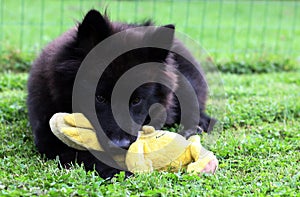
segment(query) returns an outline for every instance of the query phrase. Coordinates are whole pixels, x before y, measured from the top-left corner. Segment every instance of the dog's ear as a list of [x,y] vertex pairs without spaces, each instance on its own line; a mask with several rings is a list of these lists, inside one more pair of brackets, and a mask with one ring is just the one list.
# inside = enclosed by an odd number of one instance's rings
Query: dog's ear
[[149,35],[148,33],[149,38],[147,38],[147,42],[151,42],[148,44],[153,45],[158,45],[155,43],[159,43],[160,46],[162,46],[162,48],[150,48],[149,51],[149,56],[154,59],[160,61],[164,61],[169,53],[173,43],[174,37],[175,28],[174,25],[170,24],[171,25],[160,26],[162,27],[158,27]]
[[83,20],[78,26],[77,39],[79,47],[84,49],[85,50],[89,51],[100,42],[106,38],[110,35],[110,27],[108,19],[104,16],[100,14],[97,10],[90,10],[86,15]]

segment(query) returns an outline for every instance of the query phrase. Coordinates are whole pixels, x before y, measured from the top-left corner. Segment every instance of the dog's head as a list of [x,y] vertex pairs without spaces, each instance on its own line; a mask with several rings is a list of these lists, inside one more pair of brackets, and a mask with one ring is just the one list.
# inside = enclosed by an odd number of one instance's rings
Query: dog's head
[[[164,42],[164,49],[149,47],[143,47],[128,51],[117,57],[110,63],[101,76],[97,88],[95,95],[95,106],[99,122],[105,133],[111,141],[111,145],[124,148],[128,148],[132,142],[136,141],[137,133],[141,125],[150,123],[159,128],[163,123],[162,119],[166,118],[166,112],[170,109],[173,102],[172,92],[176,89],[176,66],[172,60],[172,55],[169,50],[172,46],[174,33],[174,26],[170,25],[152,28],[151,31],[134,30],[135,27],[152,25],[148,22],[140,25],[131,25],[119,23],[111,23],[106,16],[101,15],[98,11],[92,10],[85,16],[82,22],[78,27],[76,42],[78,47],[87,53],[102,41],[119,32],[125,30],[124,37],[119,43],[109,46],[115,49],[126,46],[135,42],[140,46],[140,44],[150,44],[160,39]],[[132,89],[133,82],[141,81],[146,78],[149,82],[140,84],[137,88]],[[117,98],[112,99],[113,93],[118,83],[120,85],[117,91],[123,92],[125,94],[118,94]],[[164,36],[165,28],[171,29],[173,33]],[[140,70],[138,66],[147,62]],[[131,94],[127,99],[125,96],[128,92]],[[113,109],[117,109],[117,113],[113,114]],[[120,83],[122,76],[124,81]],[[160,63],[158,67],[156,63]]]

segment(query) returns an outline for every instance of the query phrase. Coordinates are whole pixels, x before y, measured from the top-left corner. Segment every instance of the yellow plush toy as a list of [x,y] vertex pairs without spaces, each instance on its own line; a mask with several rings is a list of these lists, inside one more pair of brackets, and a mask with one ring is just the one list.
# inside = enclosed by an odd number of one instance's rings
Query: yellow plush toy
[[[197,135],[192,136],[187,140],[179,134],[167,131],[157,130],[150,126],[143,126],[136,141],[129,147],[125,160],[126,166],[128,170],[134,173],[139,172],[150,172],[154,170],[165,171],[177,171],[181,169],[185,169],[189,172],[199,173],[203,172],[209,162],[215,161],[217,162],[216,158],[212,152],[208,151],[201,146],[200,137]],[[70,114],[64,113],[57,113],[50,119],[50,126],[53,133],[63,142],[69,146],[79,150],[94,150],[103,151],[103,149],[99,143],[93,128],[89,121],[85,118],[83,114],[77,113]],[[212,172],[216,171],[217,164],[216,162],[214,169],[210,170]]]

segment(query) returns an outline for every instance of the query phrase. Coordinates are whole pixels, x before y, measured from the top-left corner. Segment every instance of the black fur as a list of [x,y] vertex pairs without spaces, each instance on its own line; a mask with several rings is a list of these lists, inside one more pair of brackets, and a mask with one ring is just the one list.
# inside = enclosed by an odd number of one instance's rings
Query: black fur
[[[78,69],[81,63],[91,49],[104,39],[113,34],[132,27],[153,25],[149,20],[141,25],[110,22],[107,17],[102,15],[97,10],[91,10],[87,14],[82,22],[78,26],[71,29],[53,41],[46,47],[35,61],[32,66],[28,83],[28,98],[27,102],[29,113],[30,122],[34,136],[35,143],[40,153],[46,155],[46,157],[52,159],[58,156],[62,164],[67,165],[68,163],[76,161],[83,164],[87,170],[96,169],[102,177],[110,177],[119,171],[104,164],[97,160],[92,154],[87,151],[78,151],[67,146],[57,139],[50,130],[49,125],[49,120],[54,113],[61,112],[72,112],[72,90],[75,77]],[[136,139],[135,132],[138,128],[132,128],[132,135],[126,133],[120,129],[114,120],[109,103],[114,84],[125,71],[138,64],[148,62],[161,62],[165,64],[164,72],[160,74],[172,85],[171,89],[159,84],[151,83],[146,84],[137,89],[133,94],[129,103],[131,116],[137,123],[142,124],[150,121],[148,113],[149,107],[154,103],[160,103],[166,108],[168,113],[166,124],[171,125],[179,122],[180,115],[189,116],[189,114],[182,114],[176,98],[173,93],[180,85],[177,80],[177,73],[178,71],[187,76],[197,93],[201,116],[200,122],[195,123],[195,128],[184,128],[189,132],[182,132],[183,135],[188,136],[196,132],[196,126],[199,125],[203,130],[208,131],[211,129],[210,123],[214,121],[204,113],[207,91],[205,80],[201,74],[189,62],[179,55],[170,53],[168,50],[149,48],[130,51],[115,59],[105,71],[100,80],[96,94],[96,109],[98,118],[105,132],[115,145],[126,148]],[[178,48],[188,54],[190,54],[184,46],[177,40],[170,37],[169,43],[170,47]],[[150,75],[155,75],[158,73],[151,73],[151,69],[144,72]],[[167,28],[173,29],[175,27],[168,24]]]

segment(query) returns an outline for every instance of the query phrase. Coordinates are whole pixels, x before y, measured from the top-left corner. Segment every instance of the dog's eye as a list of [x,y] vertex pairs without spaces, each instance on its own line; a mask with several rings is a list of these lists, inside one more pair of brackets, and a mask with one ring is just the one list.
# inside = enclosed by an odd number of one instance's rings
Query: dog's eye
[[102,103],[106,103],[106,99],[101,95],[97,95],[96,98],[97,102]]
[[141,98],[139,97],[135,97],[131,102],[132,105],[136,105],[140,103],[141,102]]

